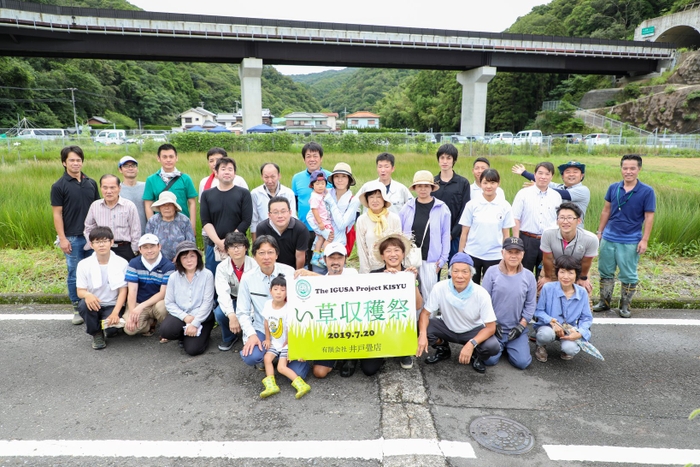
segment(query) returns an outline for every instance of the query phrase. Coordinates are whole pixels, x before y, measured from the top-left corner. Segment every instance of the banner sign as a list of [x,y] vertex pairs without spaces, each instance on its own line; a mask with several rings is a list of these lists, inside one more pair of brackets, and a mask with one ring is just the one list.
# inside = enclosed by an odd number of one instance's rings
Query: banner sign
[[408,271],[394,274],[386,273],[364,274],[345,276],[321,276],[301,277],[287,282],[287,297],[290,314],[288,318],[288,350],[290,359],[319,360],[356,359],[414,355],[417,349],[417,331],[415,293],[415,276]]

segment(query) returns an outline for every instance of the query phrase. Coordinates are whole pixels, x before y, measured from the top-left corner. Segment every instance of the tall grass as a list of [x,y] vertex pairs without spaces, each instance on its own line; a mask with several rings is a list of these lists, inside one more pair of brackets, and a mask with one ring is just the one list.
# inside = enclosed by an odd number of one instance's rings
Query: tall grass
[[[64,173],[57,150],[46,160],[5,161],[0,167],[0,248],[31,248],[51,244],[55,237],[50,202],[50,186]],[[677,252],[683,252],[683,245],[696,239],[700,226],[700,186],[697,182],[697,173],[686,173],[673,167],[675,159],[669,158],[665,168],[655,169],[646,165],[639,178],[655,188],[657,196],[657,210],[651,242],[662,242]],[[585,183],[591,191],[591,200],[585,222],[587,230],[595,231],[604,202],[603,198],[610,183],[621,180],[618,154],[609,156],[591,155],[574,158],[587,164]],[[294,174],[304,169],[301,153],[245,153],[231,153],[237,162],[239,175],[243,176],[252,188],[261,184],[259,169],[262,162],[275,161],[281,168],[283,183],[288,186]],[[575,157],[564,155],[541,154],[536,155],[491,156],[492,167],[499,171],[507,199],[511,201],[525,180],[511,173],[512,164],[523,163],[531,172],[538,161],[549,160],[557,165]],[[355,191],[366,181],[376,178],[375,161],[376,153],[352,154],[326,153],[323,167],[331,170],[337,161],[349,163],[358,182]],[[395,153],[397,161],[394,178],[409,186],[416,170],[427,169],[434,173],[438,171],[434,150],[431,154]],[[104,173],[118,174],[117,162],[125,153],[123,148],[110,147],[109,152],[101,151],[99,155],[87,150],[84,172],[96,180]],[[208,172],[205,155],[201,153],[181,153],[177,165],[180,170],[191,175],[196,185]],[[143,180],[160,167],[153,152],[129,153],[139,161],[139,179]],[[460,157],[455,167],[457,172],[472,180],[471,168],[474,158],[460,150]]]

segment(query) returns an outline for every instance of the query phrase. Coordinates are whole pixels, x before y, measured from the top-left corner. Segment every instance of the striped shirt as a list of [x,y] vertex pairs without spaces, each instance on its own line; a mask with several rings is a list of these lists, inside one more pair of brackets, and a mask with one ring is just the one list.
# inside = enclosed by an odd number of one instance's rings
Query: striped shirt
[[126,271],[125,278],[126,282],[138,284],[137,303],[143,303],[159,292],[162,286],[167,286],[169,277],[175,270],[175,265],[161,254],[159,260],[149,269],[141,255],[135,258],[130,261]]
[[137,209],[134,203],[120,196],[114,207],[108,207],[103,198],[92,203],[86,216],[84,234],[85,238],[89,243],[89,234],[96,226],[110,227],[113,233],[115,242],[129,241],[134,252],[138,251],[138,244],[141,234],[141,227]]

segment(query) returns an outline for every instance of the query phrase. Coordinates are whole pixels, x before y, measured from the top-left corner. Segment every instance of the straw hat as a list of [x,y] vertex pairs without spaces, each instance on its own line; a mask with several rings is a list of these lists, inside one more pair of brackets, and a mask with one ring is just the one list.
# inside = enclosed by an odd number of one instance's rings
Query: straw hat
[[365,190],[358,196],[361,203],[364,207],[369,209],[367,198],[367,193],[375,191],[379,191],[384,199],[384,207],[389,208],[392,204],[387,195],[386,191],[386,187],[383,183],[377,180],[366,183],[364,186]]
[[159,194],[158,200],[151,205],[151,209],[155,212],[159,212],[158,206],[159,207],[166,204],[173,204],[178,212],[181,212],[182,210],[181,206],[177,202],[177,198],[175,194],[168,191],[164,191]]
[[328,178],[329,182],[334,186],[333,180],[333,176],[337,174],[343,174],[348,176],[349,180],[349,186],[355,186],[356,182],[352,174],[351,168],[349,164],[342,162],[336,164],[331,174]]
[[439,185],[434,182],[434,178],[430,171],[424,170],[420,170],[415,173],[413,178],[413,182],[410,188],[411,190],[415,190],[415,186],[421,184],[426,185],[430,185],[432,188],[432,192],[433,192],[439,189]]
[[387,234],[380,238],[376,240],[374,245],[373,250],[374,255],[377,260],[382,262],[384,261],[380,253],[379,248],[382,242],[390,238],[396,238],[402,241],[404,245],[404,260],[408,254],[412,247],[412,243],[411,238],[399,231],[395,231]]

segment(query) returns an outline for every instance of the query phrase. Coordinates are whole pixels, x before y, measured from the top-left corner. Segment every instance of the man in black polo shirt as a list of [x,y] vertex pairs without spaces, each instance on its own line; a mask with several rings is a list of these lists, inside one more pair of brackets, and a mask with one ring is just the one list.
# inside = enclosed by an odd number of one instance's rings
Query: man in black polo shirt
[[446,203],[451,213],[451,235],[450,250],[448,258],[448,263],[457,252],[459,248],[459,242],[461,234],[461,226],[459,222],[467,202],[470,201],[470,184],[467,178],[455,173],[453,169],[458,158],[458,149],[450,143],[439,146],[436,156],[441,171],[434,178],[434,182],[439,186],[438,190],[432,193],[434,197]]
[[295,269],[300,269],[304,267],[310,234],[306,226],[299,220],[292,217],[289,201],[285,197],[277,196],[270,199],[268,206],[268,211],[269,218],[259,223],[256,228],[256,236],[266,235],[270,235],[277,241],[279,248],[279,254],[277,262],[288,265]]
[[63,176],[52,185],[50,194],[55,229],[57,233],[57,244],[65,254],[67,267],[67,286],[69,296],[74,308],[73,324],[78,325],[83,324],[83,320],[76,309],[79,302],[76,287],[76,272],[78,263],[91,254],[93,250],[85,250],[86,240],[83,233],[85,219],[92,203],[100,198],[97,183],[81,172],[85,154],[79,146],[67,146],[61,150],[61,160],[65,170]]
[[219,181],[219,185],[203,192],[201,197],[200,214],[202,226],[207,235],[205,239],[205,266],[215,276],[216,268],[221,261],[216,259],[218,251],[219,257],[226,256],[226,249],[224,245],[224,239],[229,232],[239,232],[245,234],[250,226],[252,218],[253,207],[250,192],[246,189],[234,185],[233,181],[236,176],[236,163],[232,158],[222,157],[217,162],[215,168],[216,176]]

